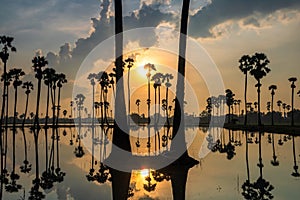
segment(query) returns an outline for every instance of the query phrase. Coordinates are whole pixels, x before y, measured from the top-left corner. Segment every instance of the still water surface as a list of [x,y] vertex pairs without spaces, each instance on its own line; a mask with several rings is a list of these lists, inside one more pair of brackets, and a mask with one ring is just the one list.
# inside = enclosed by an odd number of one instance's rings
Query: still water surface
[[[215,128],[209,131],[198,128],[190,128],[185,131],[189,155],[201,163],[189,169],[186,185],[186,199],[245,199],[245,184],[248,178],[254,189],[251,191],[256,191],[254,184],[261,177],[267,182],[265,186],[268,191],[265,197],[277,199],[298,199],[300,195],[300,177],[297,177],[297,167],[300,163],[300,137],[266,133],[261,134],[261,141],[259,145],[259,133],[245,133],[241,131],[231,131],[219,128]],[[80,136],[75,128],[58,128],[59,140],[57,144],[56,135],[52,138],[52,130],[48,129],[48,141],[46,146],[44,129],[39,133],[38,146],[39,171],[40,177],[47,167],[54,172],[60,174],[60,179],[58,178],[46,189],[38,188],[44,194],[46,199],[52,200],[75,199],[81,200],[112,199],[112,191],[109,172],[102,167],[101,176],[94,176],[100,168],[100,161],[106,158],[110,152],[112,130],[102,131],[96,128],[94,143],[94,157],[93,161],[91,153],[85,146],[91,146],[91,129],[82,127]],[[173,199],[170,175],[156,172],[155,169],[140,169],[132,171],[130,183],[129,199]],[[20,166],[24,166],[23,162],[25,155],[24,136],[19,129],[16,135],[15,171],[21,177],[15,182],[21,185],[21,189],[16,192],[11,193],[7,191],[7,185],[2,184],[2,199],[9,200],[28,198],[33,185],[32,181],[36,178],[36,161],[34,135],[29,130],[25,130],[28,160],[32,167],[28,174],[20,172]],[[131,140],[133,155],[148,155],[149,149],[146,127],[131,131]],[[158,142],[153,135],[150,141],[150,155],[157,154],[169,150],[171,139]],[[13,170],[12,132],[8,131],[6,165],[9,176]],[[162,129],[159,137],[168,136],[167,131]],[[92,167],[95,171],[92,176],[88,176]],[[46,147],[48,152],[48,161],[46,164]],[[259,147],[261,147],[261,163],[260,160]],[[7,176],[8,180],[11,183],[11,177]],[[83,147],[81,152],[79,146]]]

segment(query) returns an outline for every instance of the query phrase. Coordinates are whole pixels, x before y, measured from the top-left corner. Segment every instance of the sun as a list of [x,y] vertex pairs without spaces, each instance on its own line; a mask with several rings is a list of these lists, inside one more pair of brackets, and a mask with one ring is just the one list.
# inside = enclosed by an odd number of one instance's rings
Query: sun
[[148,176],[149,175],[149,171],[151,170],[147,169],[142,169],[144,170],[140,170],[140,175],[144,178]]

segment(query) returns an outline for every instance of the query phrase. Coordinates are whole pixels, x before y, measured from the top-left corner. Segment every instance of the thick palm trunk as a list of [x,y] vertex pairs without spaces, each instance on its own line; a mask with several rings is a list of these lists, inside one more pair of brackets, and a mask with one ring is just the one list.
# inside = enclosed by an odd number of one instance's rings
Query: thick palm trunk
[[[115,6],[115,50],[116,62],[115,60],[116,68],[116,87],[115,110],[115,114],[113,136],[113,144],[111,155],[112,159],[117,159],[118,155],[117,147],[118,147],[127,152],[131,152],[131,148],[127,120],[126,115],[126,111],[124,93],[123,71],[123,30],[122,7],[122,0],[114,0]],[[131,174],[132,173],[121,172],[117,170],[111,169],[113,198],[117,200],[122,199],[127,199]]]
[[245,87],[244,91],[245,93],[244,94],[244,98],[245,110],[244,125],[247,125],[247,73],[246,71],[245,78]]
[[180,152],[184,152],[181,157],[187,157],[188,155],[186,147],[185,138],[185,133],[184,110],[184,97],[185,79],[184,81],[185,75],[185,67],[186,63],[185,58],[186,53],[187,37],[188,18],[189,14],[189,10],[190,0],[184,0],[182,6],[181,23],[179,47],[178,70],[177,83],[176,88],[175,109],[174,113],[173,128],[172,136],[171,151]]
[[[122,78],[123,76],[123,33],[122,4],[122,0],[115,0],[115,36],[116,42],[115,41],[116,70],[116,84],[117,82],[116,91],[115,116],[116,119],[114,123],[115,128],[114,129],[113,144],[126,151],[131,152],[130,140],[129,139],[128,129],[126,115],[126,111],[124,93],[124,83]],[[121,130],[120,125],[122,128]]]

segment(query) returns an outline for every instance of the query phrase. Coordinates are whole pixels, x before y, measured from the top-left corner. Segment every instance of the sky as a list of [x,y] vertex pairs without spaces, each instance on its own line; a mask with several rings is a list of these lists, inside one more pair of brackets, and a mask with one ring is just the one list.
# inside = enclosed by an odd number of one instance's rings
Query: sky
[[[194,109],[196,104],[190,103],[186,110],[191,113],[199,114],[206,105],[206,99],[209,95],[208,86],[214,84],[215,79],[203,75],[201,66],[210,66],[220,73],[225,89],[229,88],[236,94],[236,98],[243,100],[244,76],[238,68],[238,60],[245,54],[251,55],[258,51],[266,54],[270,61],[271,72],[262,80],[262,107],[264,111],[266,103],[270,98],[269,85],[276,84],[278,88],[275,97],[275,102],[279,99],[290,105],[291,92],[288,77],[298,77],[296,92],[300,89],[300,74],[298,58],[300,53],[300,39],[299,35],[300,21],[300,2],[296,0],[254,0],[250,1],[238,0],[191,0],[188,36],[191,41],[187,48],[188,54],[201,58],[199,61],[200,71],[198,65],[188,64],[187,71],[187,80],[191,86],[191,92],[186,94],[186,99],[195,94],[197,98],[199,108]],[[109,0],[88,0],[84,1],[74,0],[43,0],[39,1],[29,0],[1,0],[0,15],[0,35],[8,35],[15,38],[14,43],[17,49],[17,53],[11,53],[7,68],[20,67],[27,73],[23,80],[35,80],[31,66],[31,59],[36,55],[44,55],[49,62],[49,66],[67,75],[68,80],[62,95],[62,103],[66,108],[72,99],[73,86],[79,81],[81,85],[81,91],[89,91],[86,95],[91,95],[88,86],[88,81],[84,83],[81,71],[81,65],[94,49],[113,36],[114,32],[114,4]],[[136,60],[136,68],[149,62],[154,62],[158,66],[170,66],[165,71],[176,69],[177,63],[177,56],[171,54],[163,56],[154,49],[160,48],[161,52],[165,52],[164,48],[176,51],[178,44],[178,35],[182,1],[176,0],[123,0],[123,12],[124,30],[129,31],[124,42],[124,51],[127,52],[126,56],[133,56]],[[109,67],[113,60],[113,43],[111,38],[106,50],[102,50],[90,70],[96,72],[103,68]],[[256,101],[255,79],[249,76],[249,101]],[[300,109],[300,98],[296,97],[295,105]],[[138,91],[138,87],[145,87],[142,83],[138,86],[132,86],[133,91]],[[198,47],[194,50],[192,43],[198,43]],[[176,85],[175,77],[172,81],[172,86]],[[151,29],[141,29],[139,28],[152,27]],[[0,63],[1,71],[4,65]],[[31,111],[35,104],[31,104]],[[21,110],[22,104],[18,105]],[[90,71],[85,71],[86,75]]]

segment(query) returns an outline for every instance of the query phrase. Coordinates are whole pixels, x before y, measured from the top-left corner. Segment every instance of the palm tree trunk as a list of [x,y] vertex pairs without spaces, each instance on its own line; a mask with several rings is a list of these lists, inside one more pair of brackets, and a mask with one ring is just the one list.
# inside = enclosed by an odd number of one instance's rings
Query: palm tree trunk
[[116,93],[115,112],[115,116],[113,138],[113,144],[118,147],[131,153],[131,148],[129,136],[128,131],[129,133],[126,115],[126,111],[124,93],[124,83],[122,78],[123,76],[123,30],[122,7],[122,0],[115,0],[115,37],[116,43],[115,41],[116,48],[115,46],[116,66]]
[[168,104],[168,88],[167,86],[166,93],[166,112],[167,124],[168,128],[170,126],[169,115],[168,109],[169,111]]
[[29,95],[30,94],[26,94],[26,102],[24,116],[22,124],[22,128],[24,128],[26,118],[28,109]]
[[[115,38],[116,74],[116,89],[115,110],[115,114],[113,136],[112,140],[114,145],[112,147],[112,151],[111,153],[112,159],[116,159],[118,153],[117,147],[123,149],[124,151],[131,152],[131,148],[130,141],[129,132],[126,115],[126,111],[124,93],[123,71],[123,28],[122,5],[122,0],[114,0],[115,6]],[[129,185],[130,181],[131,173],[122,172],[112,169],[111,173],[112,177],[112,183],[113,199],[126,199],[128,196]]]
[[[36,106],[36,111],[34,123],[34,129],[36,124],[37,128],[38,130],[39,128],[39,116],[38,118],[39,114],[39,107],[40,101],[41,85],[41,79],[38,79],[38,87],[37,94],[37,98],[36,103],[37,101]],[[38,131],[37,132],[38,134]]]
[[261,90],[260,92],[261,83],[260,85],[260,80],[258,80],[258,87],[257,91],[258,95],[258,125],[261,126],[262,125],[261,120],[261,116],[260,101],[260,94]]
[[292,104],[291,102],[292,106],[292,112],[291,110],[292,114],[291,125],[294,126],[294,88],[292,88]]
[[14,107],[14,113],[13,117],[14,115],[13,122],[13,173],[15,173],[15,148],[16,146],[15,142],[16,138],[15,140],[16,130],[16,117],[17,101],[17,87],[15,87],[15,92]]
[[56,123],[56,127],[58,127],[59,119],[60,109],[60,105],[61,91],[61,87],[58,87],[58,98],[57,102],[58,100],[57,106],[57,110]]
[[247,125],[247,77],[248,73],[246,71],[245,78],[245,86],[244,93],[245,91],[244,96],[245,111],[244,124],[245,125]]
[[[6,93],[6,85],[5,87],[6,81],[6,62],[4,62],[4,76],[5,78],[3,82],[3,87],[2,104],[1,112],[0,125],[0,148],[1,160],[0,162],[1,172],[0,176],[3,176],[3,165],[4,167],[3,159],[2,155],[4,154],[3,145],[2,137],[3,135],[2,128],[4,116],[5,105]],[[2,197],[3,189],[3,181],[1,181],[0,197]]]
[[[185,134],[184,111],[184,100],[185,68],[186,63],[185,58],[186,53],[187,37],[188,18],[189,14],[189,10],[190,0],[184,0],[182,6],[181,23],[179,47],[178,70],[176,90],[175,107],[173,123],[173,129],[172,136],[171,151],[184,151],[181,157],[187,157],[188,155],[186,148],[185,139]],[[173,139],[177,136],[176,140]]]
[[272,116],[271,114],[272,122],[272,127],[274,124],[274,112],[273,107],[274,99],[274,95],[272,94],[271,104],[271,108]]
[[46,130],[48,128],[47,125],[48,127],[49,112],[49,106],[50,92],[50,82],[47,87],[47,98],[46,109],[46,113],[45,126]]

